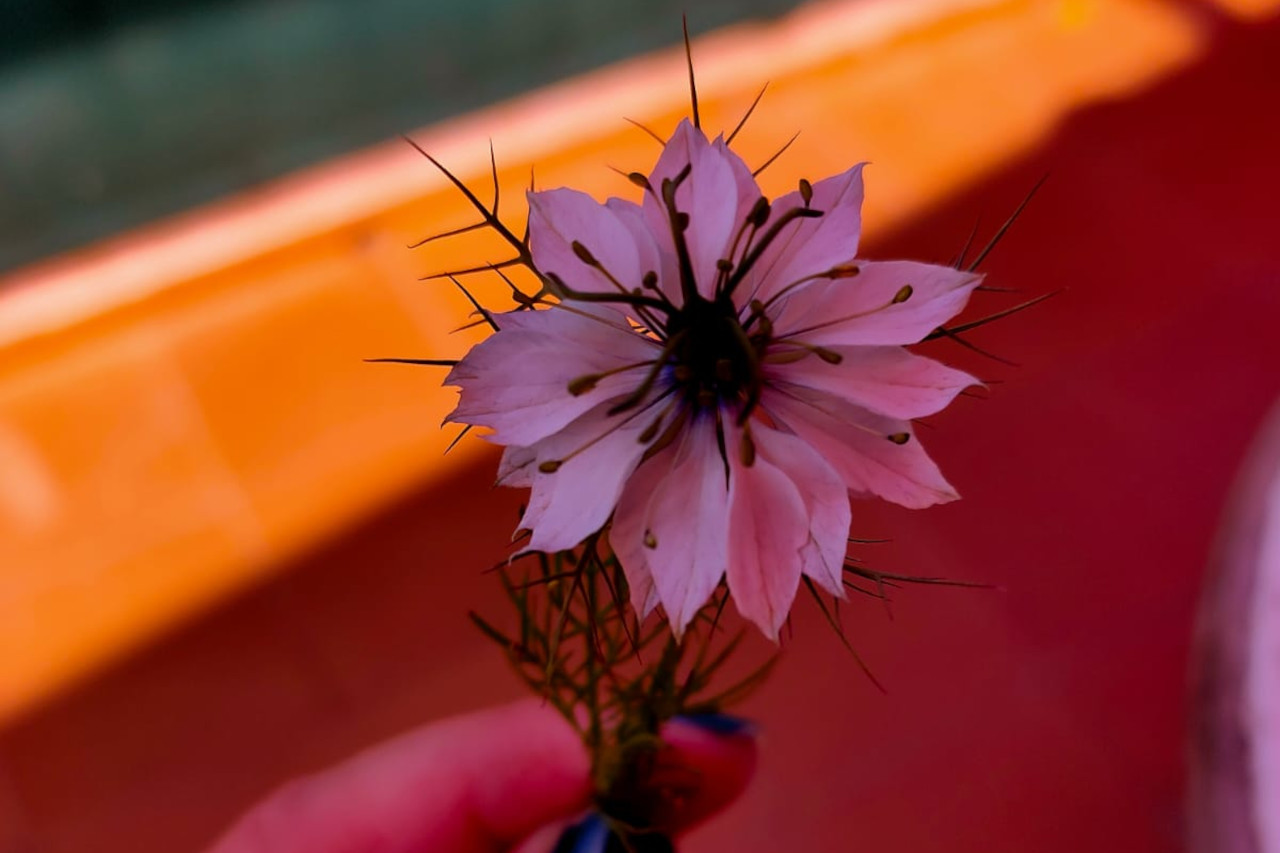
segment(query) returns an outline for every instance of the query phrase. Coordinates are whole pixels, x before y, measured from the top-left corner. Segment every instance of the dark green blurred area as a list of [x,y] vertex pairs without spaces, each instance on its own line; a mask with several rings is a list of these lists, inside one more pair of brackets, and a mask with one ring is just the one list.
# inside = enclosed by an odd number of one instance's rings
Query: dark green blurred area
[[184,209],[338,154],[557,79],[678,41],[680,14],[688,9],[694,34],[742,19],[777,15],[799,4],[797,0],[613,0],[263,0],[251,3],[228,0],[0,0],[0,269],[9,268]]

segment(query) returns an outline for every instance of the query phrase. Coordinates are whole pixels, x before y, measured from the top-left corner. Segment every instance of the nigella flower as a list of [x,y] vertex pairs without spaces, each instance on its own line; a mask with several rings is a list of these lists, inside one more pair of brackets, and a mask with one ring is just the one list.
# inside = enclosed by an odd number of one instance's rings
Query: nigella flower
[[942,410],[974,378],[902,348],[920,341],[961,310],[981,277],[955,268],[903,261],[875,262],[856,259],[863,192],[861,166],[768,202],[749,169],[720,137],[712,142],[686,120],[668,141],[652,175],[631,177],[644,189],[641,205],[614,198],[603,204],[569,188],[530,193],[529,248],[532,263],[558,301],[550,307],[495,316],[499,330],[460,361],[445,381],[462,389],[452,420],[491,428],[491,440],[506,446],[498,481],[532,489],[522,526],[531,531],[530,548],[551,552],[573,547],[608,524],[608,539],[626,574],[636,609],[645,615],[661,603],[676,634],[682,632],[724,578],[740,612],[775,638],[804,575],[833,595],[843,595],[842,577],[851,512],[849,498],[875,496],[917,509],[958,497],[913,435],[912,420]]

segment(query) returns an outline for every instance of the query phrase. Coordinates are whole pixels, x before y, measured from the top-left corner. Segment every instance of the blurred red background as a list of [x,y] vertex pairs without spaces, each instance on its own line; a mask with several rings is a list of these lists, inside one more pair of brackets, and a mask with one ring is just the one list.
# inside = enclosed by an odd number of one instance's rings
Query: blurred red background
[[[855,534],[893,539],[863,552],[879,568],[991,582],[999,591],[920,588],[897,592],[890,620],[876,602],[854,600],[844,613],[851,637],[889,691],[878,694],[809,606],[800,605],[782,666],[742,711],[762,724],[760,774],[743,802],[690,840],[689,850],[887,850],[896,853],[1171,851],[1180,850],[1187,653],[1201,574],[1235,466],[1280,388],[1280,252],[1278,248],[1280,21],[1239,21],[1200,4],[1179,7],[1205,40],[1197,58],[1144,90],[1075,111],[1041,144],[870,241],[866,255],[949,261],[977,220],[986,236],[1043,174],[1050,179],[986,265],[990,283],[1033,294],[1064,291],[1041,307],[973,333],[973,341],[1021,364],[1014,369],[939,341],[932,353],[992,381],[988,400],[962,399],[921,436],[966,500],[919,514],[873,503],[855,505]],[[193,851],[271,786],[425,720],[520,695],[498,654],[468,625],[466,611],[497,607],[496,587],[480,570],[500,555],[521,495],[489,488],[496,457],[487,451],[377,517],[328,540],[198,620],[22,714],[0,733],[0,851]],[[979,294],[974,315],[1008,305],[1006,297]],[[403,381],[406,395],[423,388],[418,376]]]

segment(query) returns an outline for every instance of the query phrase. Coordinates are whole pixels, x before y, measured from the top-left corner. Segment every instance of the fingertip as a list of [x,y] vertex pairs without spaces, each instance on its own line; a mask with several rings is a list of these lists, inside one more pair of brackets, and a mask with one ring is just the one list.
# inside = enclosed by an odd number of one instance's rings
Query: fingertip
[[676,785],[667,814],[661,817],[661,825],[673,831],[687,829],[705,820],[726,807],[741,795],[753,776],[757,761],[757,749],[754,726],[743,721],[729,725],[730,718],[711,721],[697,718],[677,717],[668,722],[660,733],[670,752],[663,760],[663,767],[685,771],[684,786]]

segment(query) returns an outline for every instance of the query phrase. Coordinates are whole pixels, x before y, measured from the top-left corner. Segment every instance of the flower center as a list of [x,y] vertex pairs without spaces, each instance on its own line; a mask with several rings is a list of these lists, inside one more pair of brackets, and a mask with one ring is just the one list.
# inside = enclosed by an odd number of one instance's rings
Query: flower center
[[667,331],[676,344],[669,360],[671,379],[687,401],[705,410],[725,402],[739,402],[752,396],[759,379],[757,367],[758,355],[755,344],[743,329],[735,307],[729,298],[720,298],[713,301],[696,294],[670,320]]

